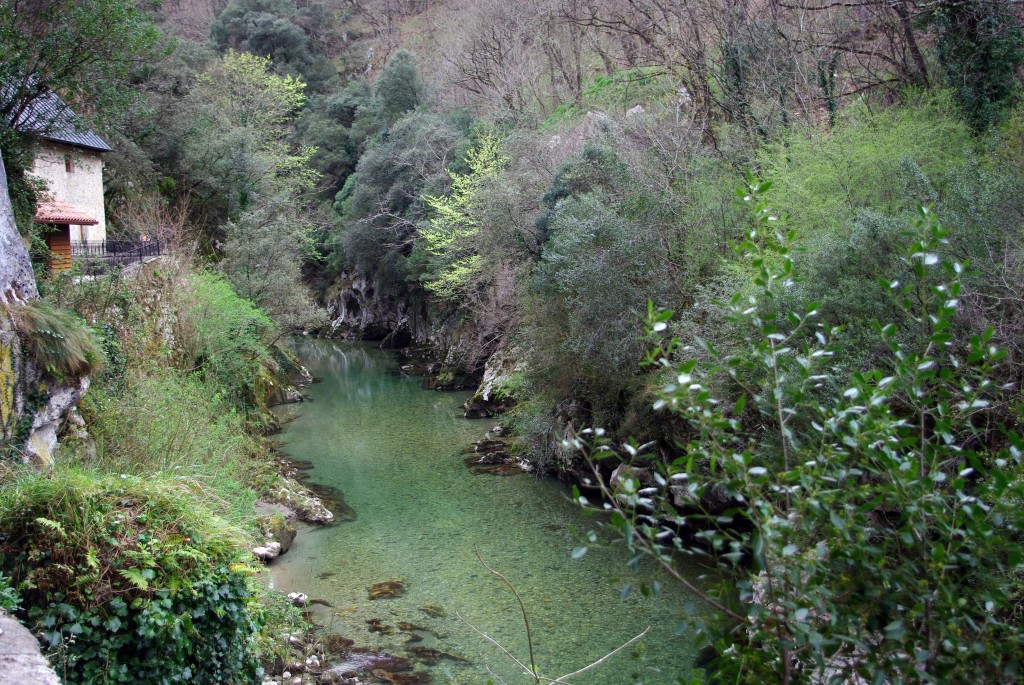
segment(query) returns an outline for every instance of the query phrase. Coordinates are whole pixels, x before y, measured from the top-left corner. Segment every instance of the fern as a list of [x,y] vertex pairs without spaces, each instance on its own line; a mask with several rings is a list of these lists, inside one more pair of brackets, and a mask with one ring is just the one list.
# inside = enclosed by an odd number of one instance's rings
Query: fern
[[62,524],[60,522],[42,517],[36,517],[35,522],[48,528],[59,534],[62,538],[66,538],[67,536]]
[[149,587],[149,582],[144,576],[144,571],[136,568],[131,568],[127,569],[120,569],[119,574],[141,590],[147,590]]

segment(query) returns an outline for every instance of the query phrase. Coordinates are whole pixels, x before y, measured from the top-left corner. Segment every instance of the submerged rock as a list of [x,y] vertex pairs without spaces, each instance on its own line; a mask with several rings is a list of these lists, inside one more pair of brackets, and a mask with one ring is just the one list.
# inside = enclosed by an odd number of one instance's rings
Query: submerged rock
[[391,685],[417,685],[431,683],[431,677],[428,673],[421,671],[410,673],[394,673],[386,671],[382,669],[374,669],[371,674],[378,682],[387,683]]
[[415,659],[423,663],[430,665],[436,665],[442,660],[448,660],[458,662],[467,662],[466,659],[450,653],[430,647],[424,646],[416,646],[409,649],[410,655]]
[[472,456],[465,459],[465,463],[472,474],[509,475],[515,475],[526,471],[522,462],[505,453],[490,453],[480,457]]
[[354,645],[354,640],[340,635],[325,635],[322,639],[323,648],[325,653],[333,655],[343,653]]
[[374,633],[379,633],[385,635],[389,635],[394,633],[394,628],[383,623],[383,619],[377,618],[371,618],[366,620],[369,632]]
[[418,607],[419,611],[423,612],[429,616],[436,618],[442,618],[446,616],[446,612],[444,608],[435,604],[429,604]]
[[406,586],[399,580],[393,579],[370,585],[367,589],[370,600],[395,598],[401,596],[406,590]]

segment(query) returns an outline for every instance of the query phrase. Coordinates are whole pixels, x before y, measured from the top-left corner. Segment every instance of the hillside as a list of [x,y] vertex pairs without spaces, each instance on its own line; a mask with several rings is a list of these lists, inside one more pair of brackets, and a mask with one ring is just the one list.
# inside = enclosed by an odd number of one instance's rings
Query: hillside
[[[641,589],[646,598],[666,583],[699,597],[709,616],[691,616],[698,682],[1015,683],[1024,651],[1020,609],[1024,350],[1024,8],[1011,0],[692,1],[634,0],[166,0],[158,10],[120,0],[39,7],[0,2],[3,49],[0,141],[12,198],[10,218],[29,248],[43,300],[7,303],[8,332],[30,351],[52,321],[59,338],[81,342],[82,363],[68,368],[43,356],[33,368],[51,394],[70,383],[84,394],[78,414],[58,411],[64,463],[50,476],[3,466],[2,520],[71,551],[94,533],[60,544],[70,512],[42,507],[55,488],[86,493],[102,526],[115,508],[143,535],[145,504],[122,511],[112,498],[118,474],[157,473],[153,482],[131,480],[132,502],[151,502],[164,541],[204,529],[211,543],[180,558],[161,546],[142,564],[155,573],[168,554],[175,572],[145,580],[88,548],[60,561],[90,579],[68,605],[110,628],[109,591],[152,599],[203,578],[233,583],[239,620],[223,627],[248,647],[217,653],[217,664],[248,683],[259,680],[256,659],[279,674],[273,637],[282,599],[236,576],[262,530],[255,498],[311,501],[265,440],[278,427],[267,405],[289,397],[301,368],[285,341],[294,334],[370,342],[400,353],[403,374],[421,373],[428,389],[471,391],[464,416],[498,422],[470,468],[557,478],[628,549],[631,565],[654,564],[662,579]],[[20,112],[49,88],[64,98],[115,148],[103,159],[109,234],[125,240],[167,239],[174,257],[136,281],[95,282],[49,272],[46,230],[33,220],[40,185],[30,173],[38,141],[18,127]],[[21,597],[21,617],[48,630],[53,645],[78,618],[46,610],[64,576],[27,570],[41,547],[6,542],[20,561],[0,568]],[[5,416],[5,464],[19,461],[30,433],[17,428],[49,400],[24,392],[17,419]],[[96,682],[99,659],[81,642],[74,682]],[[208,484],[185,493],[174,483],[173,469],[210,470]],[[411,669],[357,676],[383,683],[426,677]],[[603,537],[580,532],[570,556],[581,560]],[[163,433],[163,413],[189,427],[188,441]],[[128,660],[129,647],[106,635],[103,648]],[[154,428],[139,439],[120,416]],[[188,515],[191,497],[214,518]]]

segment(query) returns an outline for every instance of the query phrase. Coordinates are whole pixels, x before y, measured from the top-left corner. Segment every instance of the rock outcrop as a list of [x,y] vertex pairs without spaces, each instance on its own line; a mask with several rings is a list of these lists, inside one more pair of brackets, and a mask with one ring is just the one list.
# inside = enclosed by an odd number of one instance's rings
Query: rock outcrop
[[0,610],[0,683],[9,683],[13,685],[60,685],[60,680],[42,653],[38,641],[28,630],[12,617]]
[[372,278],[362,274],[342,274],[337,283],[338,293],[328,304],[332,317],[330,331],[332,338],[382,340],[394,347],[430,344],[428,312],[425,301],[416,301],[404,296],[386,294]]
[[18,231],[8,192],[5,166],[0,155],[0,442],[19,447],[26,461],[44,464],[51,463],[57,444],[57,437],[62,424],[88,388],[88,377],[61,381],[48,377],[24,351],[10,308],[38,299],[38,292],[26,245]]

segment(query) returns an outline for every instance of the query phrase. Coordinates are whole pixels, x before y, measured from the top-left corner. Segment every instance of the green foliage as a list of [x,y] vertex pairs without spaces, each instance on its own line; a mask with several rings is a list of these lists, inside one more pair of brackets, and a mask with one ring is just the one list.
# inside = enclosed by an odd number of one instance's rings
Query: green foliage
[[340,214],[343,230],[335,239],[336,250],[340,252],[336,270],[352,268],[371,274],[395,260],[403,260],[409,253],[418,223],[426,218],[426,209],[422,201],[423,196],[443,194],[450,179],[447,161],[455,156],[455,151],[465,140],[464,134],[450,120],[435,114],[416,112],[401,119],[392,126],[385,138],[369,148],[359,161],[356,173],[349,177],[335,204],[335,211]]
[[[1020,502],[1024,492],[1020,451],[1024,441],[991,410],[1007,396],[994,377],[1003,353],[993,345],[990,330],[963,341],[954,337],[954,318],[962,296],[963,266],[939,257],[949,234],[925,208],[913,224],[914,242],[899,256],[909,275],[905,282],[882,279],[881,286],[895,295],[903,312],[920,325],[919,335],[900,341],[892,323],[875,327],[890,352],[884,366],[856,373],[835,392],[828,390],[836,331],[819,321],[816,303],[779,312],[775,301],[794,283],[793,236],[779,232],[777,215],[762,201],[769,184],[751,183],[739,194],[752,206],[756,222],[736,254],[753,268],[753,290],[729,301],[730,317],[748,333],[744,350],[720,353],[710,341],[702,343],[710,365],[669,360],[680,351],[680,340],[666,337],[670,313],[650,310],[649,329],[659,343],[648,357],[651,363],[673,372],[655,407],[688,422],[692,437],[673,455],[657,460],[657,486],[646,491],[628,477],[611,497],[613,520],[634,553],[650,555],[669,568],[679,552],[719,564],[733,581],[710,593],[690,586],[717,610],[717,620],[702,627],[716,649],[710,677],[728,682],[1017,682],[1024,649],[1024,632],[1015,610],[1024,558],[1019,552]],[[670,502],[680,497],[701,504],[713,489],[724,490],[736,505],[723,512],[698,505],[679,511]],[[597,437],[595,457],[617,453],[604,437]],[[732,398],[713,392],[723,376],[731,383]],[[623,451],[635,457],[640,451],[634,444]]]
[[466,154],[467,173],[451,172],[451,184],[449,194],[445,196],[428,195],[423,199],[433,214],[427,225],[419,228],[419,236],[425,250],[432,258],[432,268],[426,276],[426,289],[440,299],[452,301],[463,296],[481,270],[482,260],[475,248],[474,241],[480,231],[480,223],[474,215],[474,206],[482,185],[499,173],[508,160],[502,153],[502,140],[494,134],[485,133]]
[[1017,71],[1024,63],[1024,32],[1017,17],[1005,3],[992,0],[942,0],[929,9],[928,19],[937,31],[936,50],[939,61],[946,73],[948,82],[975,129],[982,130],[994,123],[1000,113],[1015,95],[1018,89]]
[[564,162],[555,175],[550,188],[542,200],[549,209],[537,221],[538,242],[545,243],[551,232],[549,224],[559,203],[562,199],[599,190],[614,195],[628,180],[628,173],[625,165],[619,155],[610,147],[589,142],[580,154]]
[[18,611],[21,607],[21,602],[20,595],[16,589],[10,585],[10,579],[2,573],[0,573],[0,610],[10,613]]
[[239,297],[227,282],[220,276],[208,272],[196,274],[191,280],[192,299],[186,310],[180,313],[189,318],[194,330],[194,362],[189,371],[196,371],[213,387],[217,389],[238,406],[255,409],[259,400],[255,384],[265,364],[271,360],[267,337],[276,330],[273,322],[249,301]]
[[18,3],[0,3],[0,43],[3,47],[4,58],[0,64],[0,82],[8,85],[0,96],[0,124],[5,128],[34,101],[51,90],[57,92],[69,102],[78,101],[88,102],[96,123],[108,123],[117,119],[134,96],[127,85],[130,66],[137,60],[153,57],[159,33],[131,0],[94,0],[80,1],[58,0],[54,2]]
[[404,50],[399,50],[389,59],[375,85],[375,95],[379,104],[379,115],[384,125],[388,126],[416,108],[422,102],[424,95],[424,88],[420,78],[418,62],[414,54]]
[[25,615],[38,627],[65,680],[70,683],[198,682],[202,683],[257,682],[260,671],[250,649],[263,618],[249,586],[249,569],[235,563],[244,535],[192,499],[191,483],[171,478],[119,475],[99,476],[69,468],[59,468],[47,474],[24,473],[0,486],[0,525],[3,529],[1,564],[21,590]]
[[369,125],[373,119],[366,109],[372,105],[372,94],[369,84],[364,81],[351,81],[342,91],[326,96],[313,98],[296,123],[303,143],[316,149],[309,163],[322,176],[322,193],[326,199],[333,199],[342,189],[346,180],[354,171],[367,137],[373,127]]
[[583,106],[567,102],[561,104],[543,121],[542,128],[548,128],[578,119],[588,111],[596,110],[615,111],[627,110],[636,105],[667,98],[674,90],[671,80],[658,67],[638,67],[625,70],[617,70],[610,75],[596,74],[592,76],[589,83],[583,90]]
[[[182,53],[177,59],[153,68],[151,88],[161,92],[152,96],[166,124],[154,131],[144,118],[136,123],[143,148],[140,154],[149,155],[159,165],[160,177],[146,179],[158,190],[188,207],[190,220],[206,231],[205,239],[219,238],[221,226],[245,212],[302,207],[299,196],[314,189],[319,175],[307,165],[315,150],[305,146],[294,146],[290,141],[294,120],[305,101],[305,83],[297,77],[275,74],[268,58],[232,51],[213,61],[205,53]],[[123,184],[135,183],[128,177]]]
[[923,195],[909,172],[920,173],[932,188],[928,190],[941,196],[946,188],[951,171],[969,158],[972,144],[971,132],[945,97],[941,95],[911,95],[911,104],[884,109],[870,109],[859,103],[844,109],[836,127],[828,133],[813,128],[797,129],[776,144],[764,146],[760,155],[762,171],[774,184],[773,204],[782,216],[787,217],[803,240],[811,241],[824,232],[841,233],[853,213],[860,209],[870,209],[905,221],[914,214],[915,201]]
[[42,300],[34,300],[11,308],[10,313],[27,352],[38,366],[57,379],[74,379],[89,375],[100,369],[104,359],[100,344],[94,331],[72,312],[54,308]]
[[94,454],[84,453],[75,460],[101,472],[175,478],[194,485],[190,500],[218,512],[220,516],[239,525],[251,522],[255,495],[249,488],[261,482],[264,469],[256,459],[259,449],[256,442],[245,433],[244,415],[222,398],[211,396],[211,389],[195,378],[187,378],[172,370],[154,371],[148,375],[130,379],[123,385],[102,385],[88,393],[80,409],[88,421],[95,448]]
[[529,367],[542,374],[553,374],[558,380],[550,385],[564,389],[576,387],[593,403],[617,402],[616,396],[638,367],[643,351],[641,314],[645,302],[660,295],[663,283],[657,279],[657,253],[649,249],[643,225],[625,218],[607,196],[596,192],[561,201],[550,222],[551,235],[536,270],[536,285],[540,308],[536,325],[540,339],[534,349],[537,357]]
[[320,48],[322,42],[332,40],[336,31],[333,20],[320,3],[304,3],[301,10],[290,0],[234,0],[226,6],[210,29],[211,39],[221,51],[237,50],[271,59],[277,73],[302,76],[314,91],[321,92],[328,89],[335,81],[335,70]]
[[313,303],[312,295],[302,281],[301,267],[303,258],[313,252],[309,225],[302,223],[301,218],[290,214],[247,213],[225,227],[226,240],[223,246],[224,256],[221,266],[226,276],[240,297],[251,302],[269,315],[283,331],[300,331],[319,327],[326,322],[326,314]]

